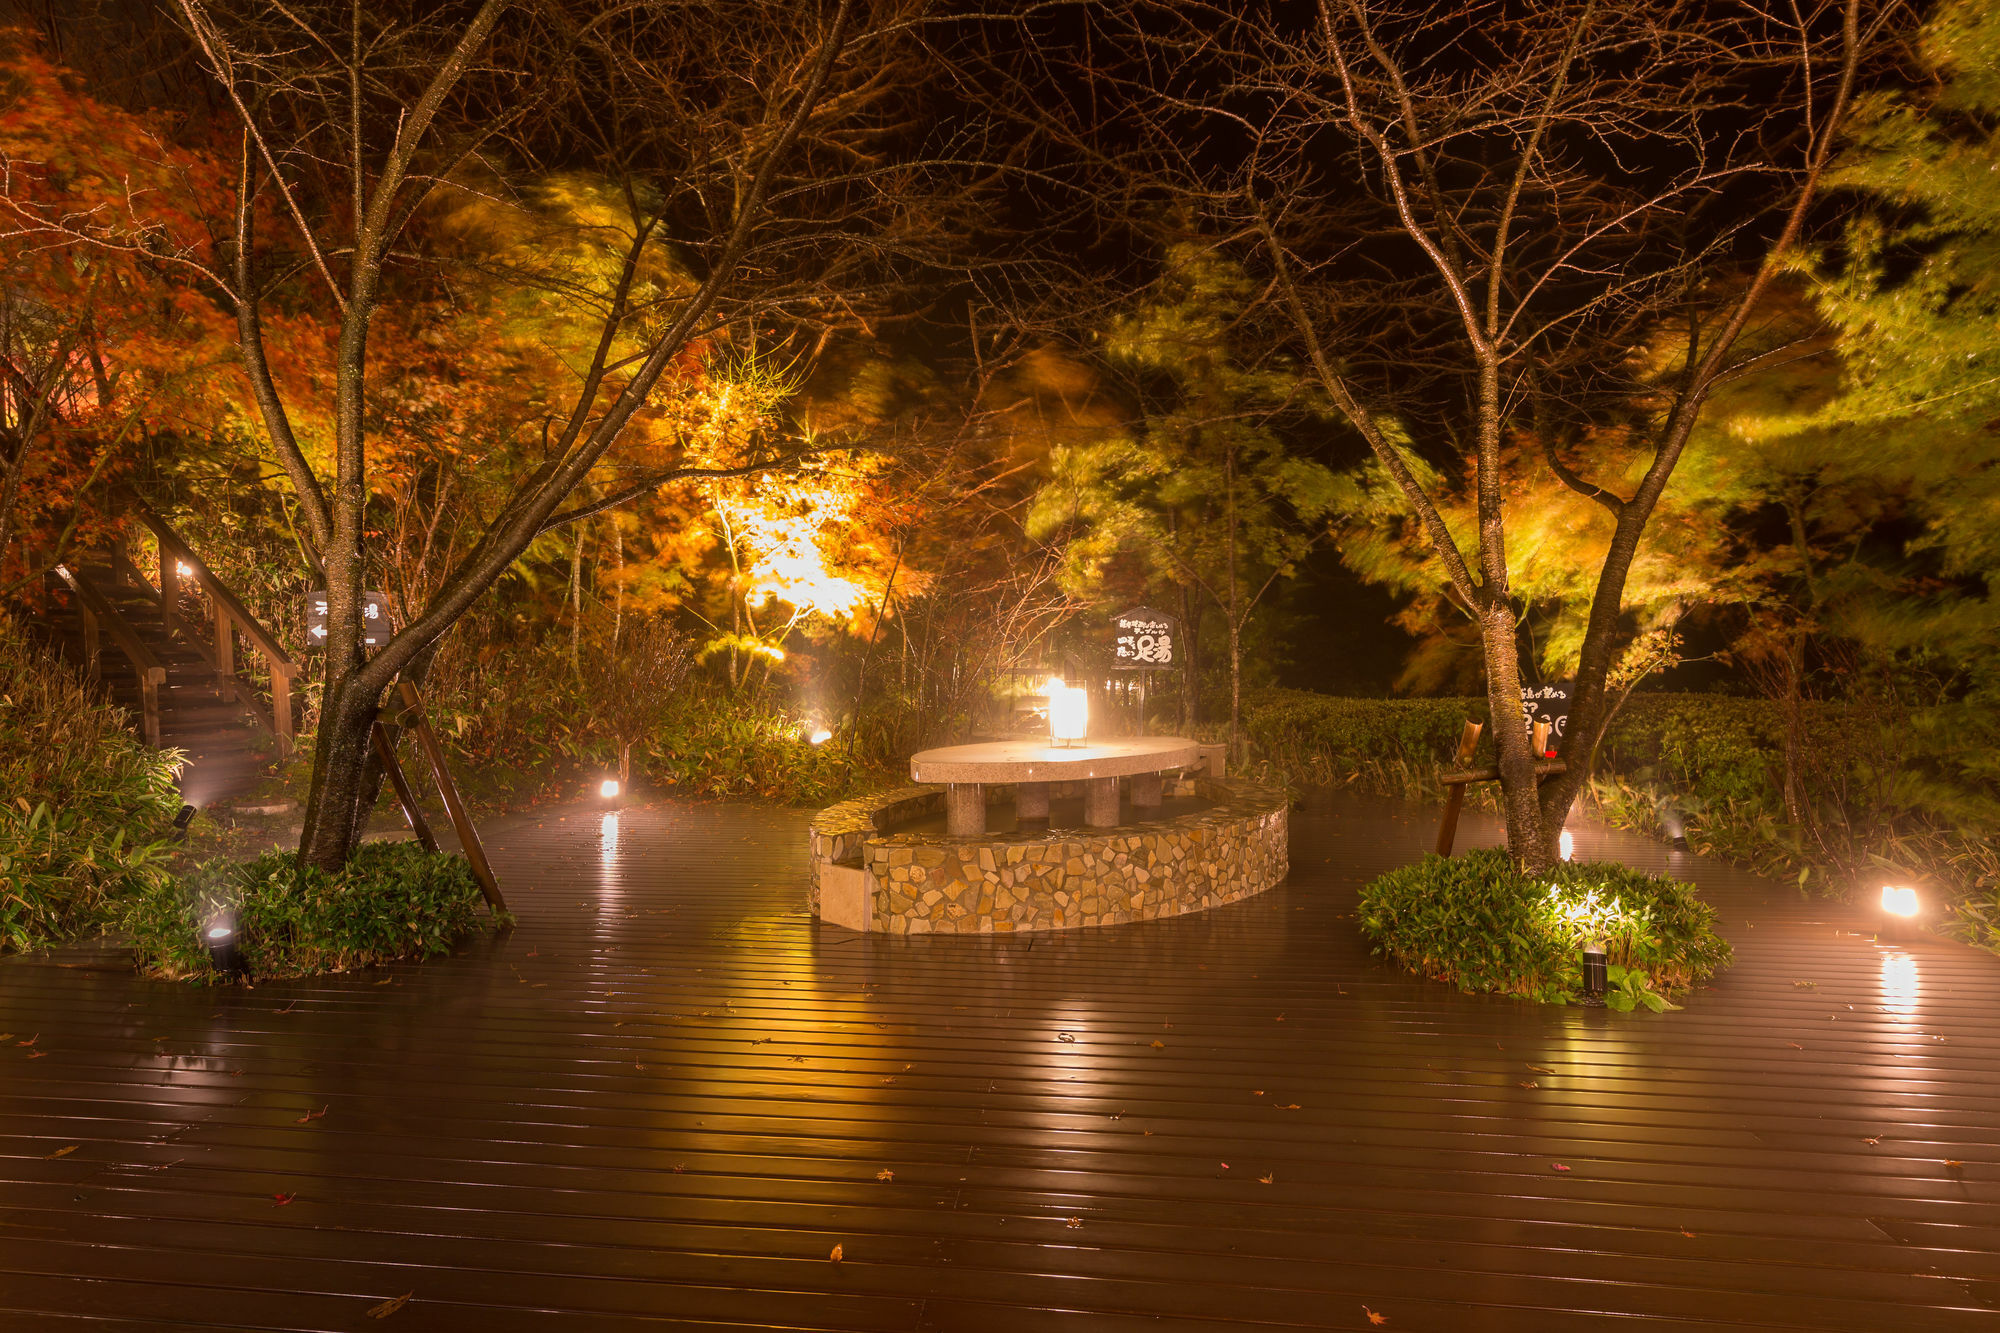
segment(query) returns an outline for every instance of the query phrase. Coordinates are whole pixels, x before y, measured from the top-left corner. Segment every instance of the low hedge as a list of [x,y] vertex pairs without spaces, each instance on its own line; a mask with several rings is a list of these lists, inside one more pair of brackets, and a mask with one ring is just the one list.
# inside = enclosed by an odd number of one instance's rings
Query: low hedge
[[1464,991],[1514,994],[1545,1003],[1567,1003],[1582,989],[1581,950],[1591,939],[1602,939],[1624,985],[1613,990],[1613,1007],[1666,1007],[1666,999],[1715,974],[1732,960],[1731,947],[1714,931],[1715,911],[1686,884],[1612,863],[1564,863],[1544,875],[1523,875],[1502,849],[1485,849],[1450,858],[1432,855],[1382,876],[1365,887],[1360,896],[1360,925],[1377,950],[1418,975],[1452,984]]
[[273,852],[252,862],[203,866],[181,883],[152,886],[133,900],[125,919],[143,970],[166,980],[221,981],[211,964],[203,934],[217,920],[232,920],[244,962],[252,978],[285,978],[347,971],[383,962],[440,956],[475,928],[481,894],[468,862],[456,855],[427,853],[415,842],[364,843],[339,873],[303,866],[293,852]]
[[0,612],[0,952],[42,948],[95,930],[115,915],[115,903],[126,895],[170,883],[166,832],[181,803],[175,785],[179,752],[150,750],[125,728],[122,711],[102,704],[72,669],[25,639],[12,619]]

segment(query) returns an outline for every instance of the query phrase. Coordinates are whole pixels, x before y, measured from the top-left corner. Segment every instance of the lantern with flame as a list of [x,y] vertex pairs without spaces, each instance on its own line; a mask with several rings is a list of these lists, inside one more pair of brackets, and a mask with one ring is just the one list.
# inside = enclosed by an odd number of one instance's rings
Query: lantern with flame
[[1047,687],[1048,709],[1051,743],[1057,746],[1077,745],[1085,742],[1088,734],[1089,710],[1089,693],[1081,687],[1067,685],[1059,678],[1052,678]]

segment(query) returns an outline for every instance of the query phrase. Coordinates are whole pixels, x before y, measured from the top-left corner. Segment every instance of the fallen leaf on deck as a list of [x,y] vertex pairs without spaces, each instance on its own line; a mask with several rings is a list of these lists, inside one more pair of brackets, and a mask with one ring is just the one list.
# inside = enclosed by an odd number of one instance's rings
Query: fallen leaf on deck
[[1082,1225],[1082,1221],[1081,1217],[1070,1217],[1065,1219],[1065,1224],[1068,1229],[1079,1229]]
[[1787,1043],[1794,1049],[1799,1050],[1805,1049],[1801,1044],[1794,1042]]
[[1286,1021],[1286,1015],[1281,1013],[1274,1021],[1281,1022]]
[[1260,1183],[1269,1185],[1274,1183],[1274,1173],[1268,1173],[1258,1178]]
[[414,1296],[413,1290],[400,1296],[386,1300],[366,1311],[366,1317],[377,1320],[386,1319],[401,1310]]
[[1951,1159],[1945,1159],[1943,1163],[1947,1168],[1963,1168],[1964,1164],[1962,1161]]
[[1880,1137],[1865,1137],[1862,1142],[1872,1146],[1877,1145],[1881,1142]]
[[1162,1041],[1155,1039],[1150,1044],[1153,1049],[1164,1049],[1165,1045]]
[[844,1254],[843,1245],[837,1243],[831,1250],[829,1256],[830,1261],[834,1263],[838,1263],[842,1262]]
[[885,1168],[878,1171],[875,1178],[879,1181],[888,1181],[893,1180],[894,1176],[893,1170]]
[[1288,1104],[1280,1108],[1284,1110],[1293,1111],[1303,1109],[1299,1104]]
[[32,1060],[46,1057],[50,1052],[38,1049],[29,1053],[26,1058]]
[[1695,1238],[1697,1234],[1692,1231],[1684,1228],[1679,1233],[1688,1238]]
[[1530,1064],[1525,1067],[1532,1072],[1548,1074],[1552,1074],[1556,1072],[1553,1068],[1539,1065]]
[[1265,1090],[1254,1090],[1252,1095],[1260,1097],[1265,1095]]
[[1523,1089],[1534,1089],[1538,1088],[1538,1083],[1533,1080],[1522,1080],[1517,1083],[1517,1086]]
[[39,1038],[39,1032],[31,1038],[15,1043],[21,1047],[31,1047],[35,1045]]
[[1370,1325],[1375,1326],[1386,1325],[1389,1321],[1388,1316],[1375,1311],[1364,1305],[1363,1309]]
[[1795,988],[1804,989],[1811,989],[1816,988],[1817,983],[1809,980],[1794,980],[1792,983]]
[[1560,1162],[1556,1162],[1551,1164],[1554,1170],[1558,1172],[1570,1172],[1572,1168]]
[[304,1124],[316,1119],[324,1117],[328,1112],[330,1106],[322,1106],[318,1111],[309,1111],[304,1115],[296,1119],[295,1123]]
[[372,983],[377,986],[381,986],[393,984],[396,979],[394,977],[391,977]]
[[272,1196],[274,1202],[274,1206],[282,1206],[287,1205],[296,1199],[297,1195],[295,1191],[294,1193],[274,1193]]
[[65,1157],[77,1151],[80,1145],[69,1145],[56,1150],[44,1156],[43,1160],[52,1160]]
[[684,1163],[676,1163],[671,1166],[671,1171],[677,1174],[684,1173],[686,1169]]

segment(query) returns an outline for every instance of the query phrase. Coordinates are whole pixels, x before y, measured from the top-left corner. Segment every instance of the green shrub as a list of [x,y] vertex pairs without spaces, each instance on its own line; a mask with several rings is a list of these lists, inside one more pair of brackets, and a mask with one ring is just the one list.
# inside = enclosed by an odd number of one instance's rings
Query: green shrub
[[364,843],[336,875],[301,865],[293,852],[274,852],[251,862],[203,866],[179,884],[153,885],[133,901],[125,919],[144,970],[167,979],[217,980],[202,937],[206,928],[218,919],[233,919],[243,959],[254,978],[281,978],[340,972],[397,959],[424,959],[443,954],[474,928],[481,894],[467,861],[455,855],[427,853],[415,842]]
[[72,670],[26,641],[15,624],[0,614],[0,951],[36,949],[104,925],[117,899],[169,881],[165,833],[181,802],[173,781],[181,759],[176,751],[151,751],[123,727],[123,711],[101,705]]
[[1380,952],[1425,978],[1449,982],[1464,991],[1514,994],[1549,1003],[1566,1003],[1581,987],[1581,946],[1593,939],[1604,939],[1611,964],[1643,972],[1635,993],[1677,994],[1731,962],[1731,947],[1714,932],[1715,909],[1701,902],[1689,885],[1612,863],[1564,863],[1545,875],[1522,875],[1502,849],[1483,849],[1450,859],[1433,855],[1378,878],[1361,891],[1361,927]]
[[1485,722],[1487,711],[1484,699],[1458,698],[1414,699],[1359,699],[1320,695],[1298,690],[1269,690],[1252,697],[1244,712],[1244,729],[1260,754],[1296,786],[1360,785],[1387,793],[1419,797],[1435,791],[1438,766],[1453,754],[1466,720]]
[[688,700],[659,725],[636,757],[650,778],[680,794],[707,798],[758,797],[796,804],[825,804],[886,783],[889,776],[850,758],[840,739],[813,745],[803,724],[779,711],[727,697]]

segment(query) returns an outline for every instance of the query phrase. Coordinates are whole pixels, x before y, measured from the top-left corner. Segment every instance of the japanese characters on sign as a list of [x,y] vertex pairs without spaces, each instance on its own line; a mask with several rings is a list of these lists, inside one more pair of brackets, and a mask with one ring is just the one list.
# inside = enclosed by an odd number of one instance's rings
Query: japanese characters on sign
[[[363,594],[364,601],[361,611],[363,619],[363,645],[372,649],[386,644],[392,635],[387,594],[370,590]],[[306,595],[305,614],[306,646],[308,650],[320,650],[325,647],[328,635],[328,599],[325,590],[310,590]]]
[[1145,607],[1138,607],[1114,617],[1115,639],[1115,666],[1121,669],[1163,669],[1177,666],[1178,622],[1173,616]]
[[1536,722],[1550,723],[1550,742],[1552,746],[1563,737],[1568,718],[1574,682],[1561,681],[1539,685],[1522,685],[1521,692],[1524,723],[1531,733]]

